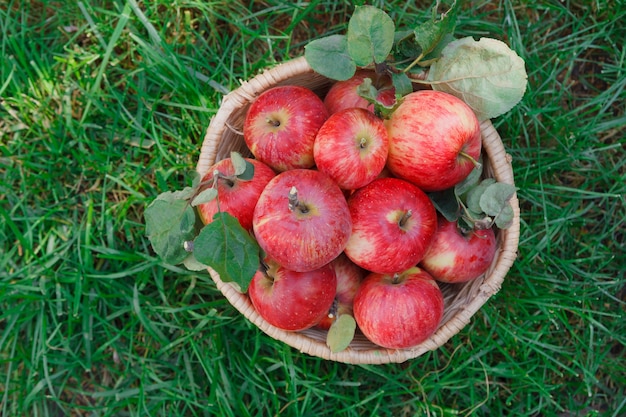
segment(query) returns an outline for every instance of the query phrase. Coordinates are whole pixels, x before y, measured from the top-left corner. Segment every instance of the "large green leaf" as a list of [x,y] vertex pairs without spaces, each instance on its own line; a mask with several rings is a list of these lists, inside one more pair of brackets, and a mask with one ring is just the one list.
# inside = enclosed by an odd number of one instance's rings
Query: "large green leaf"
[[524,60],[520,57],[503,42],[489,38],[482,38],[477,42],[471,37],[466,37],[449,43],[443,50],[440,58],[431,65],[428,77],[433,89],[446,92],[458,97],[467,103],[474,111],[480,120],[490,119],[505,113],[511,109],[520,101],[524,94],[527,86],[527,77]]
[[213,221],[205,226],[200,232],[194,241],[193,254],[198,262],[208,265],[216,271],[224,282],[235,282],[240,288],[242,292],[246,292],[250,282],[260,264],[260,249],[257,243],[250,233],[241,226],[236,218],[225,212],[219,212],[214,215]]
[[381,63],[386,60],[392,49],[394,41],[395,29],[395,25],[391,17],[381,10],[373,6],[357,6],[354,13],[350,19],[347,33],[348,51],[357,66],[365,66],[375,63]]

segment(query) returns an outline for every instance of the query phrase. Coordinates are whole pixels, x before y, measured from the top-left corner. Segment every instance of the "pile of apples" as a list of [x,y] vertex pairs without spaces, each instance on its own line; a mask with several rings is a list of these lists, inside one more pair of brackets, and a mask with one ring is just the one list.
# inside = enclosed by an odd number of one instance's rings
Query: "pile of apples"
[[[493,229],[475,230],[468,235],[438,214],[427,193],[449,189],[466,178],[476,165],[481,153],[481,138],[479,122],[470,107],[454,96],[434,90],[419,90],[397,99],[390,78],[362,69],[351,80],[335,82],[323,99],[306,87],[290,85],[276,86],[262,93],[249,107],[243,126],[244,140],[254,158],[245,159],[255,167],[253,177],[244,181],[234,177],[231,158],[220,160],[208,171],[207,178],[219,171],[227,180],[217,183],[218,199],[198,205],[198,213],[205,224],[211,222],[216,211],[221,210],[231,214],[255,237],[263,253],[261,265],[250,283],[248,294],[256,310],[268,323],[287,331],[298,331],[313,327],[328,329],[342,315],[352,315],[360,331],[372,342],[382,347],[394,349],[410,348],[424,341],[435,332],[443,316],[444,300],[438,282],[455,283],[469,281],[483,274],[491,263],[497,248]],[[378,102],[395,107],[389,118],[383,119],[374,112],[373,106],[358,93],[358,88],[368,77],[376,89]]]

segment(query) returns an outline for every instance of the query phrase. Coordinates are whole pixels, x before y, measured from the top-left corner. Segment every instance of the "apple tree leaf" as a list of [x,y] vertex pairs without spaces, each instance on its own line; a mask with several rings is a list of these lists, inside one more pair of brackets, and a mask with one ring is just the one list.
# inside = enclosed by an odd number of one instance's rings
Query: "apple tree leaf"
[[254,176],[255,169],[254,165],[250,162],[244,159],[245,167],[243,171],[239,174],[236,175],[239,180],[246,181],[252,180]]
[[210,202],[211,201],[217,197],[218,193],[217,189],[212,187],[210,187],[200,192],[196,197],[195,196],[190,204],[194,207],[204,203]]
[[305,59],[314,71],[331,79],[336,80],[347,80],[355,74],[356,70],[356,64],[350,56],[348,50],[347,36],[343,35],[332,35],[309,42],[305,47]]
[[197,261],[214,269],[220,276],[223,281],[236,283],[242,292],[246,292],[252,278],[258,269],[260,261],[260,249],[255,239],[242,227],[237,219],[228,213],[224,212],[219,212],[214,215],[213,220],[202,229],[194,241],[193,253]]
[[456,39],[453,34],[449,33],[443,36],[433,50],[426,54],[420,62],[420,65],[424,67],[430,66],[439,59],[443,50],[448,44]]
[[194,194],[196,190],[194,187],[186,187],[181,190],[171,191],[167,191],[159,194],[155,200],[161,200],[171,202],[178,200],[189,200]]
[[480,179],[483,170],[482,155],[479,159],[479,165],[475,166],[474,168],[463,181],[455,185],[454,190],[457,197],[461,198],[473,187],[479,183]]
[[391,74],[392,81],[395,91],[396,96],[405,96],[413,91],[413,85],[410,79],[406,73],[402,72],[396,73],[395,72]]
[[411,58],[413,59],[420,55],[421,49],[415,38],[415,31],[410,29],[396,31],[394,37],[394,55],[398,56],[399,60]]
[[195,235],[195,230],[196,216],[194,210],[190,205],[187,200],[183,199],[174,198],[175,192],[167,192],[158,196],[146,209],[144,214],[146,229],[146,234],[155,252],[167,263],[174,265],[181,263],[188,255],[183,246],[184,242],[192,239]]
[[428,75],[427,81],[431,83],[433,89],[449,93],[456,96],[466,102],[474,111],[480,120],[485,120],[493,118],[505,113],[514,107],[521,99],[526,91],[527,83],[527,76],[524,60],[520,57],[503,42],[492,38],[482,38],[477,42],[471,37],[466,37],[449,43],[443,50],[439,59],[431,65]]
[[514,212],[512,206],[509,204],[505,206],[497,217],[495,217],[495,223],[498,228],[502,229],[506,229],[510,227],[513,221],[514,217]]
[[447,220],[451,222],[457,221],[461,214],[461,207],[453,188],[450,189],[428,193],[428,196],[438,212]]
[[371,78],[365,78],[357,88],[357,92],[360,96],[366,100],[371,103],[376,103],[378,94],[378,91],[374,85]]
[[385,61],[389,55],[393,47],[395,31],[395,24],[389,15],[383,11],[373,6],[357,6],[348,23],[347,38],[347,48],[350,56],[357,66],[365,66],[375,63],[381,63]]
[[234,174],[236,176],[238,176],[242,174],[246,171],[247,165],[247,161],[238,152],[232,151],[230,154],[230,158],[232,166],[233,166]]
[[484,191],[480,197],[479,204],[484,213],[494,218],[497,226],[501,228],[506,228],[511,222],[513,218],[513,210],[510,203],[510,200],[516,191],[515,186],[504,183],[496,182],[496,183],[489,185]]
[[327,336],[326,342],[331,351],[335,353],[346,349],[354,338],[356,327],[356,320],[349,314],[341,314],[330,326]]
[[192,182],[192,187],[190,188],[194,189],[197,188],[200,184],[202,180],[202,176],[197,171],[193,170],[188,175],[190,178]]
[[437,18],[437,9],[439,2],[433,6],[431,19],[416,27],[414,31],[416,43],[421,47],[421,56],[426,56],[436,49],[445,39],[449,40],[451,34],[455,31],[457,16],[457,3],[455,0],[449,10],[442,14],[440,18]]
[[497,182],[488,186],[481,195],[479,203],[481,208],[487,215],[494,216],[498,215],[501,212],[502,208],[509,204],[509,201],[515,193],[516,189],[515,186],[505,183]]
[[477,185],[472,188],[467,192],[466,199],[466,205],[469,211],[477,215],[484,212],[483,211],[480,204],[480,199],[485,190],[491,185],[496,183],[496,180],[492,178],[488,178],[483,180]]
[[198,261],[195,257],[193,253],[188,253],[188,256],[183,260],[183,264],[188,270],[193,271],[206,271],[208,267],[208,266]]

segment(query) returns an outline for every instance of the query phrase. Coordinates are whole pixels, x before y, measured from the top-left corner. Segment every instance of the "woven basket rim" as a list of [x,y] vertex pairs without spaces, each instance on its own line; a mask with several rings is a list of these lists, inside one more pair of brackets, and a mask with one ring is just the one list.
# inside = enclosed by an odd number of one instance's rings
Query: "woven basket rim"
[[[520,230],[520,212],[517,194],[511,200],[514,213],[513,223],[508,229],[500,230],[500,247],[493,264],[474,295],[426,341],[410,349],[388,349],[376,347],[369,349],[354,349],[350,347],[340,352],[332,353],[324,341],[311,337],[306,332],[290,332],[275,327],[266,322],[255,310],[247,295],[241,293],[232,285],[222,281],[216,271],[209,269],[210,274],[218,289],[237,310],[269,336],[287,344],[303,353],[329,360],[353,364],[371,364],[400,363],[417,357],[428,351],[439,348],[468,324],[475,313],[486,303],[488,299],[499,291],[506,275],[516,259]],[[209,124],[201,147],[196,169],[202,177],[216,160],[224,131],[234,128],[227,123],[232,112],[250,103],[263,91],[277,84],[284,83],[297,76],[321,77],[311,69],[303,56],[277,65],[246,81],[237,89],[224,96],[219,109]],[[489,119],[480,124],[483,148],[491,164],[493,177],[498,181],[514,185],[511,156],[507,154],[500,136]]]

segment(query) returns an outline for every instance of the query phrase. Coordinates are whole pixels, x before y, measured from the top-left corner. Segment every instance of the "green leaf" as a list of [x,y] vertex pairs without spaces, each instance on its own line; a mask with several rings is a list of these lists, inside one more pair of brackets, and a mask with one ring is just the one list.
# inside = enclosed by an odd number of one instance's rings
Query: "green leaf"
[[394,23],[390,16],[383,11],[373,6],[357,6],[348,24],[347,39],[347,47],[350,56],[357,66],[366,66],[375,63],[381,63],[385,61],[393,48],[395,29]]
[[347,37],[344,35],[332,35],[309,42],[305,47],[305,59],[314,71],[333,80],[346,80],[352,77],[356,71],[356,65],[349,54],[348,49]]
[[183,243],[188,240],[192,240],[195,235],[195,229],[196,217],[193,209],[186,200],[172,198],[173,192],[167,192],[156,198],[146,209],[144,215],[146,226],[146,234],[154,250],[165,262],[175,265],[180,263],[186,258],[188,254],[183,247]]
[[492,178],[485,179],[479,184],[475,186],[467,192],[466,203],[468,210],[474,213],[483,213],[480,203],[480,199],[485,190],[492,184],[496,183],[496,180]]
[[420,65],[424,67],[430,66],[440,58],[442,52],[448,44],[456,39],[453,34],[446,34],[439,42],[435,48],[427,54],[424,57],[420,62]]
[[365,99],[370,103],[374,104],[374,111],[376,115],[384,119],[390,118],[390,116],[401,103],[401,99],[396,100],[394,104],[390,106],[385,105],[384,103],[378,100],[379,91],[375,88],[370,78],[365,78],[361,84],[357,88],[357,92],[361,97]]
[[422,50],[418,43],[416,42],[414,30],[409,29],[405,30],[396,31],[394,38],[394,54],[400,58],[397,60],[402,60],[408,58],[414,59],[419,56]]
[[193,253],[189,253],[187,257],[184,259],[183,264],[188,270],[193,271],[206,271],[208,268],[208,266],[204,264],[199,262],[195,257]]
[[505,206],[499,215],[495,219],[496,226],[501,229],[506,229],[510,227],[513,221],[514,217],[514,212],[512,207],[509,203],[509,205]]
[[219,212],[214,215],[213,221],[205,226],[200,232],[194,241],[193,254],[198,262],[208,265],[216,271],[224,282],[234,282],[240,287],[242,292],[246,292],[252,278],[258,269],[260,261],[259,255],[260,249],[257,243],[247,230],[243,228],[235,217],[225,212]]
[[[516,190],[514,186],[509,184],[497,182],[496,183],[489,185],[484,191],[480,197],[479,204],[484,213],[494,218],[497,225],[500,224],[505,226],[511,222],[513,218],[513,212],[510,201]],[[501,216],[505,216],[502,219],[498,220]]]
[[242,173],[237,175],[238,180],[247,181],[252,180],[254,176],[255,168],[253,164],[247,160],[244,159],[245,165],[245,167]]
[[195,188],[191,187],[186,187],[182,190],[172,191],[167,191],[162,193],[158,195],[156,199],[165,201],[172,202],[179,200],[188,200],[193,196],[195,192]]
[[455,186],[454,190],[457,197],[461,198],[473,187],[478,184],[483,170],[482,157],[478,161],[480,165],[474,167],[474,168],[466,178]]
[[497,216],[505,206],[509,205],[509,201],[514,194],[516,190],[515,186],[505,183],[495,182],[497,183],[490,184],[484,191],[480,197],[480,206],[484,213],[491,216]]
[[197,206],[201,204],[209,202],[216,198],[217,198],[218,192],[216,188],[210,187],[201,192],[195,197],[193,199],[191,203],[193,207]]
[[452,188],[443,191],[427,193],[430,199],[438,212],[445,217],[448,221],[453,222],[459,219],[461,212],[461,207],[455,193],[454,189]]
[[477,42],[471,37],[466,37],[449,43],[442,52],[440,59],[433,63],[430,68],[427,80],[431,83],[433,89],[446,92],[456,96],[466,102],[474,111],[480,120],[485,120],[493,118],[505,113],[511,109],[520,101],[524,94],[527,86],[527,77],[524,60],[520,57],[504,43],[498,40],[489,38],[482,38]]
[[402,72],[398,73],[392,73],[391,77],[393,85],[394,85],[395,91],[396,96],[405,96],[413,91],[413,85],[410,79],[406,73]]
[[238,176],[242,174],[246,171],[247,165],[247,161],[237,152],[233,151],[230,153],[230,157],[234,172],[234,176]]
[[455,31],[457,16],[457,2],[455,1],[448,11],[442,14],[441,18],[437,19],[436,12],[439,1],[433,8],[433,18],[420,25],[414,30],[415,40],[421,48],[421,55],[426,56],[437,48],[441,42],[448,38]]
[[333,322],[328,331],[326,343],[332,352],[339,352],[347,348],[351,342],[353,340],[356,328],[356,321],[350,314],[342,314]]
[[191,179],[192,183],[192,188],[194,188],[198,187],[202,179],[201,175],[196,171],[194,170],[192,171],[190,171],[188,175]]
[[371,103],[376,103],[378,94],[378,90],[374,86],[372,80],[369,78],[365,78],[357,88],[357,93],[363,98],[367,100]]

